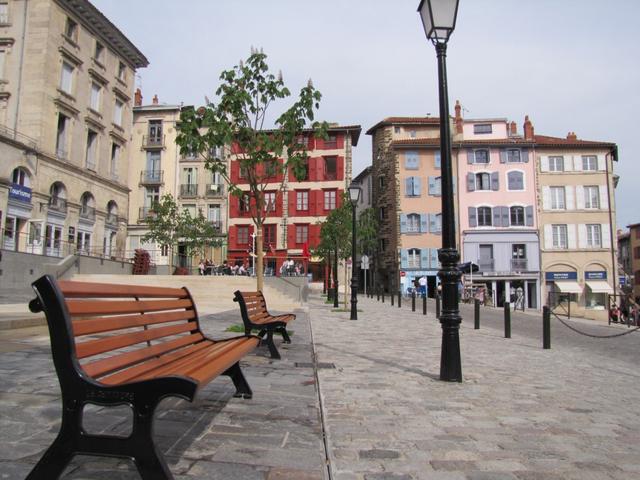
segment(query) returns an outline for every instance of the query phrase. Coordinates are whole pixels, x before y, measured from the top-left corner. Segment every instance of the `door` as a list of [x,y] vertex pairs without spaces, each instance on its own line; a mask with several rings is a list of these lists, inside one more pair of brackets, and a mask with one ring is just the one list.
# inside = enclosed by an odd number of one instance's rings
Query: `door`
[[57,225],[47,224],[45,228],[45,239],[46,255],[58,257],[61,256],[62,227]]
[[43,221],[30,221],[29,224],[28,236],[27,253],[38,254],[43,254]]

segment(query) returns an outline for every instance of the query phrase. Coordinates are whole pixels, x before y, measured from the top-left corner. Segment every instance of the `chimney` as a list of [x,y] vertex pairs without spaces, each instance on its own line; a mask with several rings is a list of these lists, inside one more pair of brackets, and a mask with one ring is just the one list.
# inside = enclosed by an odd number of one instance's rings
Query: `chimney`
[[152,100],[153,105],[157,105],[158,103],[158,98],[157,94],[155,94]]
[[510,135],[513,136],[517,136],[517,125],[515,121],[512,121],[510,124]]
[[461,106],[458,99],[457,101],[456,99],[455,112],[455,120],[456,134],[462,134],[463,132],[463,120],[461,116]]
[[142,104],[143,96],[142,96],[140,88],[137,88],[134,95],[134,106],[142,106]]
[[575,141],[577,140],[577,136],[575,132],[569,132],[567,135],[566,139],[570,141]]
[[528,115],[525,116],[524,129],[524,139],[527,140],[533,140],[534,138],[534,128],[531,121],[530,120]]

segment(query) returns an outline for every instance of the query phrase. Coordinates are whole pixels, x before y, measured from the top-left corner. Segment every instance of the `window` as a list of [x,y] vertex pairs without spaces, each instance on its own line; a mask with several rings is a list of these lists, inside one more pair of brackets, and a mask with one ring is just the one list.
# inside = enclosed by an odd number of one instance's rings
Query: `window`
[[337,157],[333,156],[331,157],[324,157],[325,180],[337,180]]
[[309,208],[308,203],[309,191],[296,191],[296,210],[299,211],[308,211]]
[[183,204],[182,207],[183,211],[189,212],[188,213],[191,218],[196,218],[197,216],[196,209],[196,205],[194,204]]
[[275,177],[277,173],[277,165],[275,160],[269,160],[265,162],[265,173],[266,177]]
[[150,120],[148,124],[148,139],[149,144],[161,144],[163,135],[162,130],[162,120]]
[[600,203],[599,199],[600,195],[598,186],[584,186],[584,191],[585,209],[600,209]]
[[485,172],[475,174],[475,190],[491,190],[491,177],[489,173]]
[[477,207],[477,222],[478,226],[492,226],[492,213],[490,207]]
[[407,255],[407,267],[412,269],[416,269],[421,267],[421,250],[414,248],[408,250]]
[[407,230],[405,230],[409,233],[419,233],[420,231],[420,215],[418,214],[413,213],[407,215]]
[[307,158],[303,160],[301,175],[298,179],[296,176],[296,180],[301,181],[308,180],[309,178],[309,159]]
[[394,132],[395,134],[399,134],[401,130],[399,126],[394,126]]
[[96,82],[92,82],[91,87],[90,108],[97,112],[101,111],[100,110],[101,90],[102,89],[100,85]]
[[296,244],[302,244],[307,243],[308,239],[308,225],[295,225],[296,237]]
[[554,186],[556,187],[550,187],[551,203],[551,210],[561,210],[565,209],[565,187],[561,186],[560,187]]
[[564,171],[564,160],[563,156],[550,156],[549,159],[549,171],[561,172]]
[[636,285],[640,285],[640,271],[635,271],[634,276],[634,284]]
[[247,226],[238,226],[237,229],[237,244],[240,245],[248,245],[249,243],[249,227]]
[[379,188],[382,189],[384,188],[385,184],[385,180],[384,176],[379,176]]
[[416,138],[417,134],[416,130],[414,129],[412,130],[410,130],[410,138]]
[[12,183],[17,185],[24,186],[28,186],[28,175],[25,170],[21,168],[17,168],[13,170],[12,175]]
[[110,167],[110,172],[113,179],[117,178],[117,173],[121,146],[112,142]]
[[77,42],[78,25],[75,21],[68,17],[67,16],[65,27],[65,36],[75,42]]
[[104,47],[100,42],[96,41],[95,46],[94,55],[94,59],[98,61],[100,63],[104,63]]
[[582,166],[584,171],[596,171],[597,169],[597,157],[595,156],[582,156]]
[[414,176],[405,178],[405,192],[406,196],[411,197],[419,197],[421,194],[421,179],[418,177],[412,177]]
[[8,3],[4,2],[0,2],[0,24],[9,24],[9,20]]
[[492,125],[490,124],[474,124],[474,134],[491,134],[492,132]]
[[264,200],[265,208],[266,212],[275,212],[276,208],[276,192],[265,192],[264,195]]
[[514,206],[510,208],[510,222],[511,226],[525,226],[525,211],[524,207],[520,206]]
[[159,203],[160,194],[158,185],[153,187],[146,187],[145,192],[145,207],[151,207],[158,203]]
[[248,174],[247,167],[240,164],[239,169],[239,178],[244,179],[246,179]]
[[221,209],[219,204],[211,204],[209,205],[208,206],[208,218],[207,216],[208,221],[212,223],[216,223],[220,222],[221,218]]
[[87,137],[86,154],[86,166],[88,169],[95,170],[96,168],[96,160],[97,138],[97,133],[89,129]]
[[523,172],[514,171],[507,174],[508,186],[508,190],[524,190],[524,176]]
[[325,190],[324,193],[324,210],[334,210],[336,207],[336,190]]
[[58,119],[57,133],[56,142],[56,156],[62,159],[67,159],[66,144],[66,140],[68,124],[69,118],[62,114],[59,114]]
[[126,79],[126,67],[124,63],[119,61],[117,73],[117,78],[123,81],[127,80]]
[[62,68],[60,85],[60,89],[64,92],[70,95],[72,94],[73,84],[73,79],[74,67],[69,63],[63,60],[62,64]]
[[417,170],[419,167],[419,157],[417,152],[406,152],[405,155],[405,169],[412,170]]
[[271,247],[275,247],[276,243],[276,238],[277,224],[264,224],[263,227],[263,249],[268,251]]
[[553,224],[552,227],[552,242],[553,248],[560,249],[568,249],[568,243],[567,224]]
[[243,194],[239,199],[239,210],[241,214],[250,212],[250,199],[248,194]]
[[379,220],[385,220],[386,216],[386,212],[385,207],[379,207]]
[[521,155],[521,151],[518,149],[508,149],[507,152],[507,162],[510,163],[520,163],[522,162]]
[[149,174],[154,175],[154,178],[159,180],[161,178],[160,174],[161,162],[161,156],[160,152],[156,151],[147,151],[146,167],[148,172],[153,172]]
[[593,247],[600,248],[602,245],[601,224],[586,224],[587,234],[587,247]]
[[476,150],[474,153],[474,163],[479,164],[488,164],[489,162],[489,151],[487,150]]
[[305,135],[298,135],[296,139],[297,144],[305,149],[308,148],[309,138]]
[[122,118],[124,103],[116,98],[113,117],[113,123],[118,126],[122,126]]
[[440,151],[436,151],[434,155],[434,168],[439,169],[441,168],[441,153]]
[[5,70],[4,66],[5,66],[6,55],[6,51],[4,49],[0,49],[0,79],[4,79],[5,77],[5,73],[4,75]]
[[337,148],[337,137],[334,133],[334,135],[329,134],[324,142],[324,147],[327,148]]
[[379,239],[378,246],[380,254],[385,252],[387,243],[386,244],[386,239]]

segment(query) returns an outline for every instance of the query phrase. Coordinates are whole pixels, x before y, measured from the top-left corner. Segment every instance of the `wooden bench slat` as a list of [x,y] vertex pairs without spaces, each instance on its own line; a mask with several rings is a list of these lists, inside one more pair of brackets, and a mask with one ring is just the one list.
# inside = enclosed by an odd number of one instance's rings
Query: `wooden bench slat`
[[187,298],[189,293],[183,288],[159,287],[100,283],[69,281],[59,281],[58,285],[66,298],[77,297],[98,297],[102,298],[107,297],[166,297]]
[[255,337],[239,338],[236,347],[231,351],[227,352],[213,361],[202,364],[198,367],[192,369],[185,374],[201,383],[207,383],[212,379],[221,374],[228,368],[235,364],[237,359],[251,352],[259,344],[259,339]]
[[119,355],[88,362],[82,365],[83,370],[89,375],[97,378],[128,367],[147,360],[152,357],[161,356],[167,353],[194,343],[201,342],[205,337],[200,333],[195,333],[188,336],[180,337],[176,339],[142,348],[134,351],[123,353]]
[[170,312],[128,315],[108,317],[94,317],[83,319],[76,319],[72,321],[72,324],[75,337],[99,333],[109,332],[128,328],[144,326],[183,320],[189,320],[194,319],[196,315],[194,310],[177,311]]
[[184,309],[192,307],[192,303],[190,299],[181,299],[179,300],[123,301],[77,300],[70,300],[66,301],[67,307],[71,315],[92,315],[115,314],[139,313],[159,311]]
[[188,322],[168,326],[149,329],[92,340],[88,340],[84,342],[76,344],[77,355],[79,359],[85,358],[109,351],[113,351],[140,343],[167,337],[186,332],[198,330],[197,322]]

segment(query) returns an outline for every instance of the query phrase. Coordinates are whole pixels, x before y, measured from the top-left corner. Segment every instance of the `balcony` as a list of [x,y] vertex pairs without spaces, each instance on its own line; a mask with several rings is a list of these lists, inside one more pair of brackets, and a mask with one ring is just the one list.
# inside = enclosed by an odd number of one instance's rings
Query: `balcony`
[[154,150],[155,149],[165,149],[165,135],[155,136],[143,135],[142,145],[142,149]]
[[95,207],[93,207],[86,205],[82,205],[80,211],[80,218],[91,221],[95,221],[96,214],[96,210]]
[[525,258],[521,258],[517,259],[511,259],[511,271],[514,272],[519,272],[526,271],[528,270],[527,265],[527,259]]
[[180,197],[186,198],[187,197],[196,197],[197,195],[198,185],[196,184],[181,184],[180,187]]
[[152,207],[140,207],[139,210],[138,223],[144,223],[150,218],[155,218],[156,214]]
[[205,195],[207,198],[218,197],[223,197],[225,193],[224,185],[222,184],[207,184],[206,187]]
[[479,270],[483,272],[490,272],[494,271],[494,259],[492,258],[488,259],[486,258],[482,258],[478,260],[478,262]]
[[117,226],[118,220],[117,214],[113,213],[108,213],[106,216],[105,220],[105,224],[111,226]]
[[49,211],[59,212],[59,213],[67,214],[67,203],[66,199],[58,197],[50,197],[48,205]]
[[140,184],[147,185],[159,185],[163,183],[163,178],[164,170],[141,170]]
[[217,233],[221,233],[222,231],[222,221],[218,220],[211,220],[209,221],[211,225],[216,232]]

